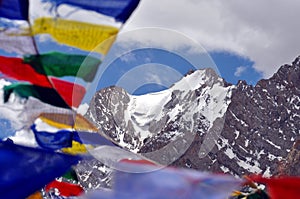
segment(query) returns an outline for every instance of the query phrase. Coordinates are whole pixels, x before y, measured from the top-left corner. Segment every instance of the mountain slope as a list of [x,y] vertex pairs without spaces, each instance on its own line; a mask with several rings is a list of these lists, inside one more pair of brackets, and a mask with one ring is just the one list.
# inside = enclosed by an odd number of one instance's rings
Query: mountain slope
[[163,164],[171,164],[175,166],[186,167],[203,170],[226,172],[236,175],[241,175],[251,173],[261,173],[268,176],[275,172],[278,163],[287,155],[300,133],[300,56],[290,65],[284,65],[269,79],[259,81],[256,86],[247,85],[246,82],[240,81],[236,86],[228,84],[210,69],[199,70],[189,74],[166,91],[139,96],[130,96],[125,90],[115,87],[104,89],[97,92],[92,101],[86,117],[96,124],[100,131],[109,136],[122,146],[133,151],[138,152]]
[[204,158],[198,158],[193,151],[199,150],[199,142],[197,139],[188,152],[174,163],[175,166],[189,165],[193,168],[203,170],[219,171],[228,172],[232,174],[241,175],[252,173],[261,173],[268,176],[275,172],[279,162],[287,155],[294,142],[300,133],[300,76],[299,57],[290,65],[283,65],[275,75],[269,79],[259,81],[255,87],[248,85],[241,80],[233,91],[231,101],[226,113],[224,127],[214,149]]
[[[175,157],[181,156],[189,146],[196,134],[204,135],[207,130],[211,128],[216,119],[223,116],[230,102],[231,92],[234,86],[229,85],[225,85],[224,80],[217,76],[213,70],[209,69],[192,72],[171,87],[171,88],[161,92],[138,96],[134,96],[127,94],[125,90],[116,87],[112,87],[101,90],[95,95],[91,103],[88,111],[86,117],[96,124],[101,131],[112,138],[122,146],[136,152],[149,145],[155,150],[151,150],[148,146],[148,152],[154,152],[161,144],[169,146],[164,150],[164,158],[162,151],[147,154],[149,158],[153,158],[159,162],[166,164],[171,163]],[[158,142],[153,145],[150,142],[158,137]]]

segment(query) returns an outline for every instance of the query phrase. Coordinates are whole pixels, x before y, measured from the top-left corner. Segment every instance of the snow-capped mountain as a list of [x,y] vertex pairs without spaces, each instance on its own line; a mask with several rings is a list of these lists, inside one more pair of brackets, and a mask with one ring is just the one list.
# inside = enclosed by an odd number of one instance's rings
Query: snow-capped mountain
[[120,145],[132,151],[141,153],[147,157],[160,163],[203,170],[226,172],[236,175],[241,175],[251,173],[261,173],[265,175],[270,175],[274,173],[278,164],[288,153],[300,132],[300,56],[292,64],[282,66],[276,74],[269,79],[259,81],[256,86],[248,85],[242,80],[236,85],[228,84],[211,69],[199,70],[188,74],[181,80],[168,89],[160,92],[137,96],[129,95],[123,88],[111,87],[101,90],[95,94],[88,111],[86,117],[95,124],[103,134],[110,137]]
[[175,84],[169,89],[160,92],[137,96],[130,95],[123,89],[116,87],[112,87],[101,90],[95,96],[86,115],[91,120],[98,126],[101,131],[112,138],[122,146],[136,152],[141,149],[155,138],[159,138],[163,143],[156,143],[154,150],[161,144],[163,145],[171,143],[165,151],[163,157],[161,152],[155,153],[152,151],[147,151],[149,157],[161,163],[171,163],[174,156],[180,157],[190,145],[195,135],[198,134],[204,135],[207,130],[211,128],[215,120],[223,116],[230,102],[231,92],[234,86],[224,86],[224,80],[217,76],[215,72],[211,69],[206,69],[193,72]]
[[227,109],[224,120],[224,127],[221,134],[217,140],[216,145],[212,151],[204,158],[200,159],[196,157],[193,151],[198,149],[202,139],[195,139],[194,144],[184,155],[173,164],[179,166],[188,163],[188,166],[196,169],[228,172],[233,174],[240,175],[251,173],[261,173],[267,176],[274,174],[278,168],[278,163],[286,157],[300,133],[300,97],[300,74],[299,57],[290,65],[285,65],[280,68],[278,72],[269,79],[259,81],[255,87],[248,85],[241,80],[232,92],[231,102]]

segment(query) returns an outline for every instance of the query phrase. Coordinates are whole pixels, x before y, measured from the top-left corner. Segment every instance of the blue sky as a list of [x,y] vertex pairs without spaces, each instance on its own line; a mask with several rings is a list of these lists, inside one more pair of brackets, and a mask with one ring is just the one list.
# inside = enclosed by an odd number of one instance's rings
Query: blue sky
[[208,51],[196,41],[182,33],[168,29],[154,28],[143,28],[119,34],[118,38],[100,67],[101,72],[97,74],[98,79],[96,80],[97,88],[90,89],[90,92],[94,92],[99,89],[114,85],[124,88],[131,94],[143,94],[162,90],[169,87],[174,83],[178,81],[189,71],[204,68],[213,68],[219,76],[223,77],[229,83],[235,84],[240,80],[245,80],[250,84],[255,85],[257,81],[263,77],[262,73],[258,72],[253,68],[254,62],[237,54],[224,51]]
[[262,73],[256,71],[253,67],[254,62],[248,59],[229,52],[209,52],[210,55],[216,64],[222,77],[228,82],[234,84],[235,84],[240,80],[244,80],[249,84],[254,85],[258,82],[257,81],[263,78]]
[[[112,85],[118,85],[127,89],[131,93],[136,93],[134,88],[128,88],[133,84],[139,84],[132,86],[136,88],[140,88],[138,93],[140,94],[149,92],[153,91],[157,91],[171,86],[175,82],[180,80],[183,74],[185,74],[190,70],[195,70],[196,68],[189,61],[174,53],[160,49],[150,48],[146,48],[144,49],[138,49],[125,54],[119,57],[113,61],[105,71],[101,78],[99,82],[98,89],[106,87]],[[159,86],[156,90],[154,85]],[[122,81],[120,81],[121,78],[126,78]],[[142,87],[146,90],[142,91],[144,90],[139,87]],[[149,84],[148,88],[145,84]]]
[[[162,90],[169,87],[174,83],[178,81],[189,71],[204,68],[213,68],[219,76],[223,77],[229,83],[235,84],[240,80],[246,80],[248,84],[255,85],[257,81],[263,77],[262,73],[258,72],[253,68],[254,62],[237,54],[224,51],[214,51],[208,52],[198,43],[187,37],[183,34],[168,30],[152,28],[151,30],[147,29],[136,30],[125,34],[120,34],[118,39],[105,59],[101,67],[102,72],[98,75],[97,86],[97,90],[110,86],[115,85],[125,88],[131,94],[143,94]],[[162,42],[155,44],[157,36],[164,38]],[[180,45],[174,45],[177,41]],[[164,39],[165,34],[168,38]]]
[[[148,67],[158,78],[157,82],[167,76],[163,74],[162,69],[168,66],[180,73],[181,76],[168,74],[168,81],[164,83],[164,85],[157,83],[155,81],[147,83],[145,73],[150,72],[144,69],[144,73],[142,73],[137,77],[133,75],[128,80],[126,85],[118,85],[125,88],[130,80],[134,83],[141,84],[141,86],[137,86],[139,89],[132,93],[137,94],[143,94],[149,92],[158,91],[168,87],[180,79],[190,70],[198,69],[194,65],[187,60],[172,53],[166,51],[155,49],[144,49],[131,52],[119,58],[112,62],[102,75],[98,85],[98,90],[112,85],[116,85],[122,76],[132,69],[138,66]],[[235,84],[240,80],[246,80],[248,84],[255,85],[258,80],[262,78],[262,74],[253,69],[253,64],[250,60],[228,52],[210,52],[209,54],[216,65],[220,76],[230,83]],[[156,73],[156,68],[152,65],[158,65],[159,64],[160,69]],[[139,78],[144,78],[143,85],[139,79]],[[194,59],[197,59],[196,54]],[[130,88],[128,91],[131,92]]]

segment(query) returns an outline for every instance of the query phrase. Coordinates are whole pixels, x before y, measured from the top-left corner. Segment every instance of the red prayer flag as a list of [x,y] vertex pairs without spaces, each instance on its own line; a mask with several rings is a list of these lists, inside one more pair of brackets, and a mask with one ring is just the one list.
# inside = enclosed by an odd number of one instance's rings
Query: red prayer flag
[[51,88],[52,86],[50,82],[47,77],[47,76],[37,73],[35,71],[30,65],[23,63],[23,59],[19,58],[0,56],[0,72],[7,77],[22,81],[27,81],[32,83],[33,84],[40,86]]
[[119,162],[124,163],[139,164],[144,165],[148,165],[157,166],[155,163],[148,160],[141,159],[141,160],[124,159],[123,159]]
[[83,86],[69,82],[65,81],[52,77],[50,77],[50,79],[53,85],[56,90],[61,96],[68,105],[71,106],[78,107],[80,104],[86,92],[85,88]]
[[46,192],[48,192],[52,189],[58,189],[60,194],[60,196],[70,197],[71,196],[77,196],[81,195],[84,191],[83,188],[78,185],[74,184],[72,184],[64,182],[60,182],[55,180],[48,184],[45,188]]
[[255,182],[265,184],[269,193],[270,197],[273,199],[293,198],[299,198],[300,194],[300,177],[292,177],[292,176],[273,178],[265,178],[261,176],[257,175],[254,175],[249,178]]
[[22,59],[20,58],[8,57],[0,56],[0,72],[4,74],[7,77],[22,81],[26,81],[31,83],[35,85],[50,88],[55,88],[58,93],[59,93],[66,103],[70,106],[78,107],[80,104],[84,96],[86,91],[84,87],[80,85],[69,82],[52,77],[48,77],[45,75],[37,73],[29,64],[24,63]]

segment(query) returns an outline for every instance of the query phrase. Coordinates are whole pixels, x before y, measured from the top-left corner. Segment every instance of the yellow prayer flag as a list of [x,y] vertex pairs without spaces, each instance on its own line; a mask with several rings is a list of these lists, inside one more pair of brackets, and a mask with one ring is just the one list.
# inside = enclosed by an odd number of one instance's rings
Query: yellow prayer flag
[[90,131],[94,132],[98,132],[98,129],[86,119],[82,116],[78,114],[74,115],[69,114],[53,113],[41,113],[39,117],[41,120],[51,126],[53,126],[59,129],[74,129],[78,131],[85,131],[90,132]]
[[90,145],[85,145],[75,141],[72,141],[72,147],[66,148],[61,149],[62,152],[73,155],[82,154],[87,153],[88,152],[87,148],[92,149],[94,148]]
[[28,197],[25,199],[43,199],[43,197],[40,191],[38,191]]
[[242,195],[242,192],[238,191],[233,191],[231,194],[231,196],[236,197]]
[[[79,48],[83,50],[91,51],[93,50],[102,54],[107,54],[110,47],[114,41],[119,30],[114,27],[106,25],[99,25],[82,22],[76,21],[57,18],[42,17],[35,19],[32,28],[32,35],[43,34],[50,34],[57,42]],[[100,47],[96,48],[100,43],[101,45]]]

